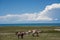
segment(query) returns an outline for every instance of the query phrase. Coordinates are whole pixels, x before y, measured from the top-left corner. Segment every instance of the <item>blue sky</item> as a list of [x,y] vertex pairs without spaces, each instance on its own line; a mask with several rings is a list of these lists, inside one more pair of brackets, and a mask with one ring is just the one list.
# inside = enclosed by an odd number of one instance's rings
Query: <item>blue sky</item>
[[[0,24],[3,24],[8,23],[6,24],[11,23],[60,23],[60,0],[0,0]],[[48,7],[47,8],[47,6],[48,6]],[[55,8],[55,6],[56,6],[56,7]],[[50,9],[49,10],[49,8],[50,8]]]

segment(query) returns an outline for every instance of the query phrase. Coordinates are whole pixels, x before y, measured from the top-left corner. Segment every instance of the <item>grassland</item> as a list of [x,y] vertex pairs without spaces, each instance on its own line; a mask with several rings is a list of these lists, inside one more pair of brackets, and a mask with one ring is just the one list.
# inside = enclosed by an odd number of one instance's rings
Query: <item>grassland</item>
[[[47,27],[49,26],[45,27],[46,26],[42,27],[38,27],[34,26],[36,27],[31,26],[33,27],[29,26],[30,27],[26,26],[28,27],[24,26],[22,27],[18,26],[14,26],[16,27],[8,26],[10,27],[6,26],[8,27],[0,27],[0,40],[60,40],[60,31],[53,30],[56,29],[60,29],[60,27],[56,26],[57,27],[51,26]],[[26,35],[25,34],[24,39],[18,39],[16,35],[15,34],[16,31],[23,31],[34,30],[32,29],[37,29],[42,31],[39,35],[39,37],[32,37],[32,35]],[[5,35],[5,33],[6,33],[6,34]],[[8,33],[9,33],[9,34],[8,35]]]

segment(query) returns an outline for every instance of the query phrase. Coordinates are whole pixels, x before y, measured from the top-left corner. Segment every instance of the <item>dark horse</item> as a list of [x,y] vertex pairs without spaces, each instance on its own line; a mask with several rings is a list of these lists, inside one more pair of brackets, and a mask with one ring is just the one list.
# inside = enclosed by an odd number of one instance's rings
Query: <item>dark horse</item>
[[25,32],[16,32],[16,34],[19,40],[19,38],[20,36],[22,40],[25,34]]

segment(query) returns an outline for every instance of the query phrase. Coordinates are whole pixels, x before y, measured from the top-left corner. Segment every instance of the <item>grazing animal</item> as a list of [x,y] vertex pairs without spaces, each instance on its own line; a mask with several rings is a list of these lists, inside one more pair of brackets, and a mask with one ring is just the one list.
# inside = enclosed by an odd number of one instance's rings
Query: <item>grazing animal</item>
[[28,34],[31,34],[32,32],[32,30],[28,30]]
[[40,32],[42,31],[36,30],[30,30],[29,29],[28,34],[31,34],[31,32],[33,37],[37,36],[38,37]]
[[32,34],[33,37],[36,37],[34,36],[39,37],[39,33],[42,31],[36,30],[29,30],[26,32],[22,31],[18,32],[16,32],[16,34],[18,38],[18,40],[20,36],[22,40],[25,34],[26,36],[27,34],[29,34],[27,35]]
[[32,30],[32,35],[33,37],[37,36],[38,38],[39,34],[37,30]]
[[16,32],[16,34],[19,40],[19,38],[20,36],[22,40],[25,34],[25,32]]

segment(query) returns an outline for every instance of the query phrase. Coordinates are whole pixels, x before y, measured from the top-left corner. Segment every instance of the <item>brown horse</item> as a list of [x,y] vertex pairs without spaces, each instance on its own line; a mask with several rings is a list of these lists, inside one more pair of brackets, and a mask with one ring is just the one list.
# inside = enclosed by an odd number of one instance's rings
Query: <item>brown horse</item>
[[16,32],[16,34],[19,40],[19,38],[20,36],[22,40],[25,34],[25,32]]

